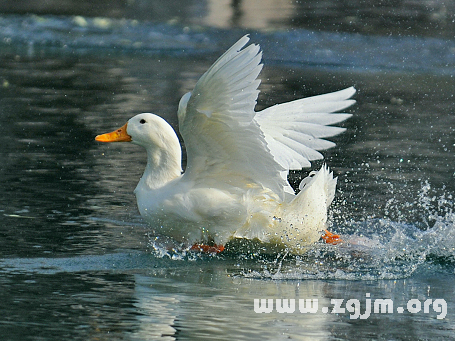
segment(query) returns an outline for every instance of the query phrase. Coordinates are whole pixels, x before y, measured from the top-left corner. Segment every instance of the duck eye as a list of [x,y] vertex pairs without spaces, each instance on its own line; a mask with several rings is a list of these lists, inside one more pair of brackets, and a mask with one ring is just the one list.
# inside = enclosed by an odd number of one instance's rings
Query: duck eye
[[145,119],[141,119],[140,122],[141,124],[145,124],[146,122],[146,120]]

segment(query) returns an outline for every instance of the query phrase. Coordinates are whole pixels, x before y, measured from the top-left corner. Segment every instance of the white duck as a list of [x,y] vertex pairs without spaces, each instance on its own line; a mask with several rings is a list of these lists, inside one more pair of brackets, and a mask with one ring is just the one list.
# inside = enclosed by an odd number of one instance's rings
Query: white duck
[[[344,113],[331,113],[347,108],[356,101],[348,99],[356,92],[353,87],[336,92],[307,98],[273,106],[259,112],[254,112],[260,81],[257,77],[262,68],[260,46],[252,44],[242,50],[249,40],[248,36],[244,36],[219,58],[199,80],[192,93],[185,94],[180,101],[178,111],[179,127],[187,150],[187,167],[182,175],[181,148],[176,132],[165,120],[151,113],[144,113],[133,117],[121,128],[111,133],[96,136],[96,140],[101,142],[128,141],[144,147],[147,152],[147,166],[134,192],[140,213],[158,232],[185,244],[207,251],[222,251],[225,244],[233,238],[247,238],[284,247],[294,253],[302,253],[313,243],[320,239],[322,232],[326,229],[327,211],[335,193],[336,180],[326,166],[301,181],[299,194],[295,194],[287,180],[288,172],[310,166],[310,161],[323,158],[318,151],[333,147],[334,143],[321,139],[341,133],[345,129],[326,125],[341,122],[352,115]],[[325,241],[336,242],[337,236],[326,231]]]

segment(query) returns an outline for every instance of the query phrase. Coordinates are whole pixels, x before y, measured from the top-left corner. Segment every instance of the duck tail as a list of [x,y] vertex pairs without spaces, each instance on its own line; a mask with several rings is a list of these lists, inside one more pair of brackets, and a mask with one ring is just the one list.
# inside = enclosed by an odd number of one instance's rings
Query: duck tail
[[[334,199],[337,181],[337,177],[334,177],[328,166],[324,164],[319,171],[313,171],[305,178],[300,182],[299,187],[300,192],[299,193],[294,200],[296,200],[302,192],[310,191],[312,193],[316,190],[323,196],[326,203],[326,208],[328,208],[333,200]],[[304,196],[306,194],[301,194]]]
[[300,183],[300,192],[282,209],[282,221],[283,235],[282,239],[283,243],[295,253],[302,253],[306,251],[307,247],[320,239],[322,230],[323,232],[326,228],[328,208],[333,200],[335,193],[337,179],[325,164],[319,171],[313,172]]

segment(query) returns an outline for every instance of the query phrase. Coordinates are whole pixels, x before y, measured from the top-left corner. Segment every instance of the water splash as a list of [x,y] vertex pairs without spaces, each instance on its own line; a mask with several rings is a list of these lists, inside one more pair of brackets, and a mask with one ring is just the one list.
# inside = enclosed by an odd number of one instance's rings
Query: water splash
[[[342,225],[336,226],[336,230],[342,234],[343,244],[334,246],[321,243],[316,244],[314,248],[302,257],[288,257],[275,266],[271,263],[261,265],[260,269],[243,269],[239,271],[239,275],[248,277],[278,279],[349,279],[354,280],[395,279],[408,277],[420,269],[431,267],[439,267],[448,268],[452,273],[455,266],[455,219],[453,195],[443,190],[443,194],[437,196],[427,181],[421,187],[415,202],[402,204],[389,200],[386,206],[386,213],[394,212],[393,216],[402,216],[404,221],[394,221],[388,218],[371,218],[361,222],[345,221]],[[405,216],[409,217],[409,210],[412,216],[420,218],[414,223],[405,222]]]
[[214,258],[229,261],[228,270],[229,275],[251,278],[270,279],[335,279],[360,280],[395,279],[408,277],[420,269],[437,266],[451,269],[455,268],[455,219],[453,195],[445,192],[438,196],[427,181],[421,187],[415,202],[401,204],[390,200],[385,208],[387,212],[395,211],[393,215],[395,217],[405,210],[412,211],[412,215],[419,218],[418,222],[394,221],[389,218],[371,218],[361,222],[347,221],[334,227],[342,236],[344,243],[337,245],[328,245],[322,242],[316,243],[313,249],[300,257],[284,252],[272,254],[266,251],[267,247],[255,241],[244,241],[227,247],[227,252],[216,256],[209,256],[181,250],[178,245],[163,237],[150,237],[150,248],[156,257],[177,260],[198,260],[209,261]]

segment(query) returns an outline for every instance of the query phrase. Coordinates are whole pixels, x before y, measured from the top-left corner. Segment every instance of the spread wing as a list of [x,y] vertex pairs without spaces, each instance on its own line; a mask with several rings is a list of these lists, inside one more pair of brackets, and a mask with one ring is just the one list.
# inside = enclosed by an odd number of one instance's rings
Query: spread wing
[[260,83],[257,77],[262,68],[260,47],[256,45],[250,45],[242,50],[249,40],[248,36],[244,36],[219,58],[198,81],[192,93],[185,94],[180,101],[178,114],[180,131],[184,141],[187,153],[187,167],[185,173],[186,178],[196,181],[203,181],[208,184],[212,181],[218,185],[222,183],[241,187],[258,184],[272,190],[279,195],[283,195],[283,190],[289,187],[287,180],[279,173],[285,171],[280,164],[276,162],[267,145],[264,134],[254,117],[256,113],[254,109],[259,91],[257,89]]
[[[346,120],[351,114],[333,112],[342,110],[354,104],[356,100],[348,99],[355,94],[355,88],[351,87],[341,91],[310,97],[272,106],[257,113],[255,118],[264,134],[269,149],[277,162],[285,169],[299,170],[311,166],[310,161],[322,159],[322,154],[318,152],[335,146],[335,143],[323,139],[342,133],[346,128],[328,126]],[[287,176],[287,172],[282,175]]]

